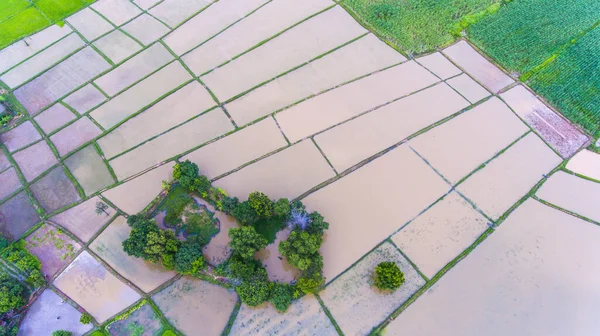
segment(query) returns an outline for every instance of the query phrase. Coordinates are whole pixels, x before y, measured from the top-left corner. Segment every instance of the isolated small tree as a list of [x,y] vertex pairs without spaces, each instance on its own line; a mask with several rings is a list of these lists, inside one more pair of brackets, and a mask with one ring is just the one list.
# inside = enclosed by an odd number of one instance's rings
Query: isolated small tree
[[98,214],[102,214],[103,213],[107,215],[105,216],[109,216],[109,214],[106,210],[108,209],[108,207],[105,203],[98,201],[96,204],[95,212]]
[[382,262],[376,266],[375,273],[375,286],[381,290],[390,290],[395,291],[405,282],[405,278],[403,273],[395,262]]
[[92,317],[89,313],[85,312],[81,315],[80,319],[80,323],[85,324],[90,324],[92,321]]

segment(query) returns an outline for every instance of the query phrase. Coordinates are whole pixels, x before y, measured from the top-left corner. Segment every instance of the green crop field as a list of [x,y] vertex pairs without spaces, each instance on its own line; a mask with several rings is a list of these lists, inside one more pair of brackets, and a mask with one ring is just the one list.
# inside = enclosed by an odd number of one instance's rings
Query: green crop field
[[567,47],[571,41],[592,28],[600,19],[600,0],[517,0],[504,5],[496,14],[488,16],[473,24],[467,29],[470,40],[490,56],[507,69],[524,74],[552,59],[554,54]]
[[350,11],[366,26],[398,48],[410,54],[418,54],[434,50],[439,47],[452,43],[456,38],[454,31],[464,18],[487,9],[491,6],[500,2],[500,0],[341,0],[341,5]]
[[93,0],[0,0],[0,49],[5,47],[22,38],[30,35],[60,21],[84,7],[93,2]]
[[600,137],[600,27],[593,30],[580,39],[577,43],[571,46],[554,60],[538,71],[530,79],[530,86],[560,110],[567,118],[580,125],[596,137]]

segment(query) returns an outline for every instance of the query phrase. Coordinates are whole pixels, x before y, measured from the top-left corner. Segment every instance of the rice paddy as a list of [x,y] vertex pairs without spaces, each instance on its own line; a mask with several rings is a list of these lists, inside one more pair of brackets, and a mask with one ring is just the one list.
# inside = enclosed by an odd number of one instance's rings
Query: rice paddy
[[499,0],[410,0],[403,1],[392,0],[347,0],[339,2],[368,28],[373,30],[385,40],[397,48],[409,54],[418,54],[434,50],[438,48],[452,43],[456,38],[453,32],[455,26],[465,17],[484,10],[491,5],[500,2]]
[[0,49],[5,47],[20,39],[28,36],[54,23],[62,24],[61,20],[76,12],[80,9],[95,1],[95,0],[6,0],[0,4],[0,36]]

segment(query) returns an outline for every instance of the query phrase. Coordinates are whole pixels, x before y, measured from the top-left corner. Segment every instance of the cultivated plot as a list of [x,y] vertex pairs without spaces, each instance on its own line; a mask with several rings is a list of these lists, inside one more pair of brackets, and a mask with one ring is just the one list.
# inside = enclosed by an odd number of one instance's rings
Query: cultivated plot
[[198,334],[210,336],[216,335],[220,335],[228,321],[237,300],[237,294],[224,288],[198,279],[183,277],[153,296],[152,298],[168,320],[177,328],[184,333],[191,335]]
[[[372,328],[380,323],[397,308],[401,305],[426,282],[402,255],[395,246],[386,242],[370,253],[355,265],[327,286],[319,295],[337,323],[344,333],[350,335],[368,335]],[[405,275],[405,282],[394,293],[382,292],[373,285],[373,276],[375,268],[380,262],[395,262]]]
[[560,171],[551,176],[542,186],[537,192],[536,196],[543,200],[587,218],[600,222],[600,209],[595,201],[600,192],[600,184]]
[[104,202],[98,197],[93,197],[50,218],[50,220],[68,230],[84,242],[86,242],[100,230],[107,222],[113,218],[116,212],[110,206],[98,212],[96,209],[98,208],[98,203]]
[[41,270],[47,280],[52,279],[58,271],[62,269],[73,260],[80,249],[81,245],[59,229],[48,224],[44,224],[25,239],[27,249],[41,261]]
[[[483,103],[447,122],[411,140],[408,144],[443,176],[453,184],[465,176],[523,135],[529,129],[511,111],[504,103],[497,98],[493,98]],[[481,125],[490,125],[485,128]]]
[[0,205],[0,231],[4,237],[12,241],[16,240],[22,236],[28,230],[40,221],[40,218],[36,210],[30,202],[29,197],[25,191],[21,191],[21,192],[7,200]]
[[315,297],[311,295],[307,295],[291,304],[285,314],[277,312],[275,308],[269,305],[252,308],[242,304],[230,331],[230,335],[251,336],[265,335],[267,336],[284,335],[297,336],[301,335],[306,336],[317,335],[330,336],[337,335],[335,328],[323,310]]
[[[335,182],[311,194],[302,200],[309,210],[321,213],[330,225],[321,249],[324,260],[324,274],[327,280],[331,280],[379,243],[400,228],[450,190],[450,186],[446,183],[420,158],[405,145],[397,148],[382,156]],[[347,206],[352,205],[351,211]]]
[[89,313],[100,323],[104,322],[108,319],[140,299],[140,295],[112,274],[105,267],[86,251],[84,251],[55,279],[54,285],[61,291],[81,306]]
[[134,335],[147,336],[145,335],[152,336],[157,335],[163,327],[160,317],[156,314],[150,304],[146,303],[128,315],[126,318],[117,320],[109,324],[107,328],[111,336],[129,336]]
[[[598,322],[593,312],[600,308],[597,287],[600,275],[596,270],[600,267],[600,260],[588,256],[599,251],[600,227],[546,206],[534,200],[528,200],[517,209],[481,244],[395,319],[386,329],[385,334],[391,336],[411,334],[428,335],[447,334],[449,330],[458,335],[481,335],[534,334],[557,335],[570,334],[575,330],[580,334],[594,334],[598,327]],[[503,322],[498,324],[500,318]]]
[[399,248],[418,268],[427,278],[431,279],[446,265],[473,243],[488,227],[488,221],[460,196],[456,193],[452,192],[421,214],[398,232],[390,238]]
[[128,238],[131,230],[124,217],[119,216],[90,244],[90,249],[94,252],[120,274],[132,282],[132,283],[145,292],[149,292],[155,289],[162,284],[175,276],[175,272],[166,270],[159,264],[154,264],[148,261],[128,255],[123,251],[122,242]]
[[530,133],[483,167],[458,186],[457,190],[462,193],[469,199],[491,219],[496,220],[500,217],[514,204],[526,194],[553,169],[561,163],[562,159],[557,155],[538,137],[534,133]]
[[52,331],[57,330],[67,330],[73,332],[73,335],[82,335],[92,329],[93,324],[82,324],[79,320],[81,316],[80,312],[66,301],[50,289],[46,289],[29,308],[20,326],[18,335],[28,336],[47,335]]
[[45,175],[30,186],[30,189],[34,197],[40,204],[47,213],[51,213],[68,205],[76,202],[81,199],[74,185],[65,173],[63,168],[58,166]]
[[162,190],[162,180],[170,181],[174,164],[170,163],[154,169],[144,174],[106,191],[101,194],[114,204],[121,210],[130,215],[138,213],[146,207]]

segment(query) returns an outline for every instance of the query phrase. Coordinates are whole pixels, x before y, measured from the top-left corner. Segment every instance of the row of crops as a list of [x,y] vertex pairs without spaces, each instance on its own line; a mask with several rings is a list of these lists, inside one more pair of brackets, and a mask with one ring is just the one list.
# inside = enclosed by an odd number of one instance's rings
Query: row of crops
[[342,0],[338,2],[371,30],[375,31],[378,35],[397,48],[408,54],[418,54],[436,49],[438,47],[452,43],[456,38],[454,29],[466,17],[484,11],[492,5],[500,3],[502,0]]
[[429,52],[449,45],[466,32],[467,38],[503,67],[524,81],[556,107],[568,118],[581,126],[596,137],[600,137],[600,0],[341,0],[340,4],[366,26],[396,48],[412,56]]
[[58,23],[65,18],[82,8],[93,2],[95,0],[0,0],[0,49],[1,49],[24,37],[28,36],[49,26],[54,23]]
[[514,0],[502,7],[497,13],[486,17],[467,28],[468,37],[471,41],[506,69],[517,73],[533,89],[561,111],[565,116],[582,127],[595,137],[600,137],[600,0]]

